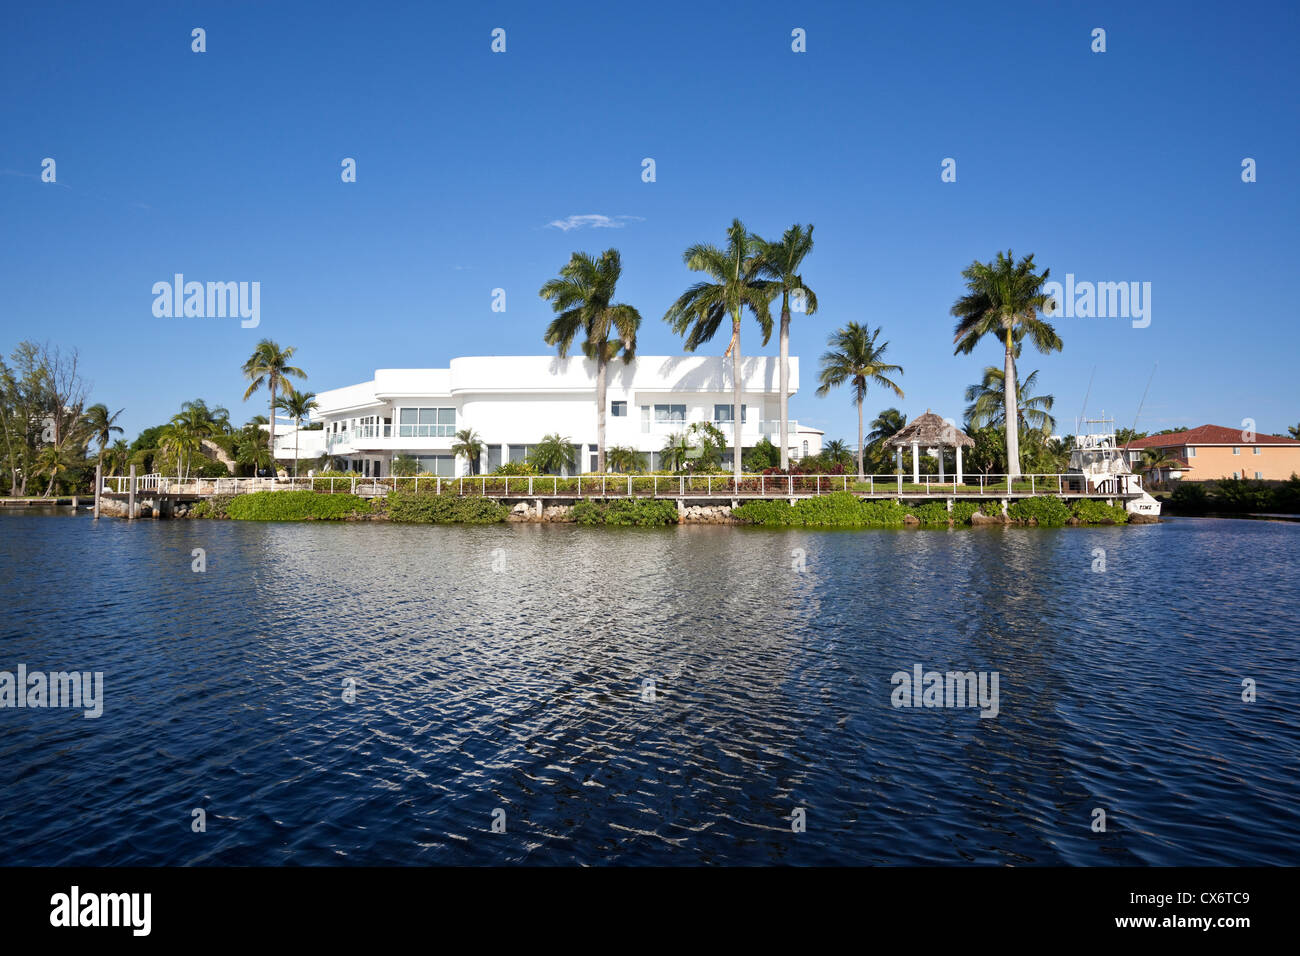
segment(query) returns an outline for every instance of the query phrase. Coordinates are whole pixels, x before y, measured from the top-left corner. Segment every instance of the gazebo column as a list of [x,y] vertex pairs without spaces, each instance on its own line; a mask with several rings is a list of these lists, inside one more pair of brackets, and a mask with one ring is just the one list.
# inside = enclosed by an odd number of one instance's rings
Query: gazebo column
[[941,443],[937,446],[938,456],[938,465],[939,483],[943,485],[945,474],[944,447]]
[[914,441],[911,444],[912,458],[913,483],[919,483],[919,447],[918,442]]
[[956,486],[962,484],[962,446],[957,444],[955,454],[955,465],[956,469],[955,482]]

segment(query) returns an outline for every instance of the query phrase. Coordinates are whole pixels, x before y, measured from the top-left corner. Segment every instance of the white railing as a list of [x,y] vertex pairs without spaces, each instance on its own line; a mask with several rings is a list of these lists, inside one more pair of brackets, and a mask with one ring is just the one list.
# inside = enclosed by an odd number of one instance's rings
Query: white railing
[[[426,475],[376,478],[359,475],[286,478],[248,477],[182,479],[156,474],[137,476],[136,491],[199,496],[244,494],[260,491],[301,490],[369,496],[385,494],[393,490],[492,497],[654,497],[658,498],[721,497],[801,497],[847,491],[866,497],[1020,497],[1040,495],[1107,497],[1134,497],[1141,491],[1106,487],[1089,489],[1080,474],[1019,475],[1009,488],[1006,475],[965,475],[960,485],[948,476],[922,475],[914,482],[910,475],[810,475],[744,474],[738,486],[732,474],[672,475],[481,476],[445,477]],[[127,494],[130,478],[122,476],[105,477],[105,487],[116,494]]]

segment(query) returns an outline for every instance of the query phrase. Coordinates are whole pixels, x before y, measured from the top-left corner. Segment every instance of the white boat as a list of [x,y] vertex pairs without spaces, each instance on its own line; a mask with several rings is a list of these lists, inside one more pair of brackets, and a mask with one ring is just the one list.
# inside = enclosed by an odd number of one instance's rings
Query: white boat
[[1082,485],[1079,490],[1100,495],[1125,496],[1125,508],[1129,513],[1158,517],[1161,511],[1161,503],[1144,490],[1141,475],[1131,471],[1124,449],[1120,448],[1116,439],[1113,420],[1094,419],[1080,421],[1081,433],[1075,436],[1069,462],[1069,473],[1080,476]]

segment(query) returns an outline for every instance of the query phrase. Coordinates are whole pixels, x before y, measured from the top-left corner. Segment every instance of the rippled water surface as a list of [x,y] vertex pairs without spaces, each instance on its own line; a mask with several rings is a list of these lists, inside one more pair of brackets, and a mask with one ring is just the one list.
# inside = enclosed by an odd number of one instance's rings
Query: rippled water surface
[[[0,862],[25,864],[532,863],[1231,864],[1300,862],[1300,524],[1191,518],[1135,528],[821,532],[731,528],[611,529],[521,525],[471,527],[122,521],[0,514],[0,669],[103,671],[106,703],[99,720],[68,710],[0,709]],[[999,672],[1000,714],[987,720],[971,709],[893,709],[890,675],[914,667]],[[192,549],[206,549],[207,572],[192,572]],[[1258,701],[1242,703],[1243,678],[1257,682]],[[1094,808],[1107,811],[1107,832],[1092,832]],[[206,811],[207,832],[192,832],[194,809]],[[794,809],[806,811],[806,832],[791,831]],[[504,810],[505,833],[492,832],[495,810]]]

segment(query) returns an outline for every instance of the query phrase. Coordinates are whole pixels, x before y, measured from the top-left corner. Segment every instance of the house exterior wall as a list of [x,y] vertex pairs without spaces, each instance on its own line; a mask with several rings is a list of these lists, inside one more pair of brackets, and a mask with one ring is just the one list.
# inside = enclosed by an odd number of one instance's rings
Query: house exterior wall
[[[396,455],[427,458],[426,465],[453,475],[468,474],[468,460],[448,461],[457,430],[471,427],[489,447],[483,470],[518,457],[548,434],[558,433],[580,447],[576,472],[591,472],[596,442],[595,363],[582,357],[510,356],[456,358],[444,369],[377,369],[373,381],[318,393],[314,420],[324,423],[323,439],[330,453],[365,473],[387,475]],[[715,356],[641,356],[632,363],[612,362],[607,372],[606,446],[625,445],[645,454],[650,464],[670,435],[702,420],[717,423],[731,444],[732,424],[715,422],[718,405],[731,406],[731,363]],[[763,437],[779,442],[778,359],[753,356],[742,361],[742,448],[750,448]],[[821,451],[821,432],[791,424],[790,447],[795,458]],[[434,423],[404,428],[402,409],[449,409],[424,415]],[[790,394],[798,390],[798,358],[790,357]],[[615,415],[614,403],[623,403],[624,415]]]
[[[1235,476],[1249,479],[1286,480],[1294,473],[1300,474],[1300,444],[1248,444],[1243,442],[1235,446],[1229,445],[1195,444],[1150,445],[1146,447],[1160,448],[1170,457],[1185,461],[1191,469],[1184,471],[1162,472],[1161,478],[1190,481],[1209,481]],[[1140,467],[1140,452],[1132,468]]]

